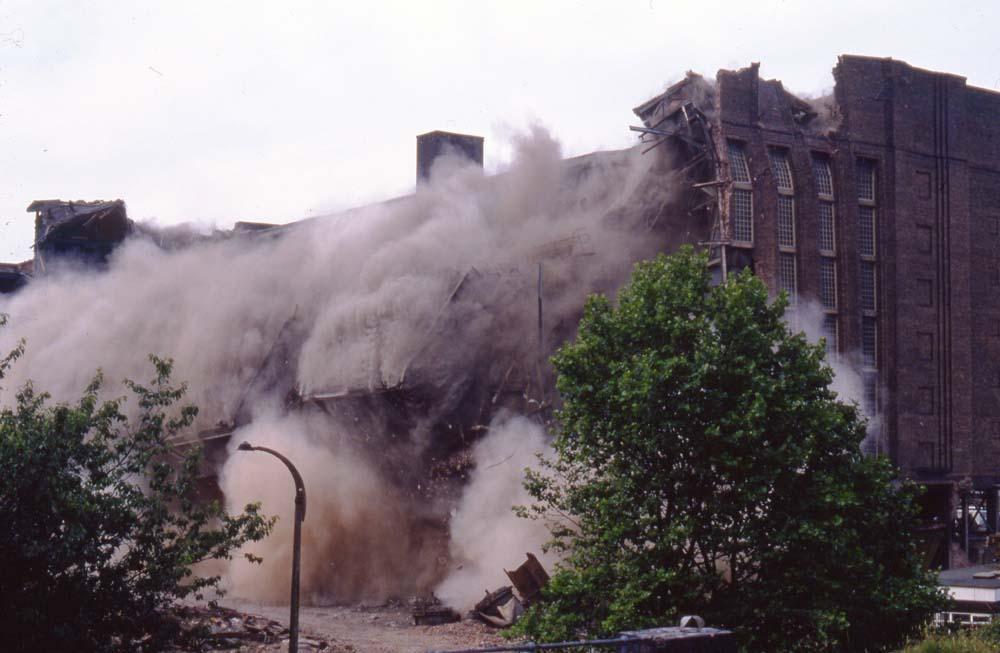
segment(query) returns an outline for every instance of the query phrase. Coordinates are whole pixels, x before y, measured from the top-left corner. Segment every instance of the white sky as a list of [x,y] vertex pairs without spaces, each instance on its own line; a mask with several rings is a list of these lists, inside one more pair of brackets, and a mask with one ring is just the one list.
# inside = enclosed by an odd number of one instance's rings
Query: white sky
[[839,53],[891,56],[917,66],[964,75],[972,85],[1000,89],[1000,1],[817,2],[656,0],[605,2],[416,2],[99,2],[0,0],[0,262],[31,257],[32,216],[23,210],[33,199],[125,199],[132,218],[171,223],[193,221],[229,226],[234,220],[287,221],[409,192],[414,184],[415,135],[438,128],[485,135],[487,169],[506,159],[505,135],[534,121],[550,127],[569,155],[633,143],[631,109],[692,69],[709,75],[760,60],[764,77],[782,79],[789,91],[816,94],[832,87],[831,70]]

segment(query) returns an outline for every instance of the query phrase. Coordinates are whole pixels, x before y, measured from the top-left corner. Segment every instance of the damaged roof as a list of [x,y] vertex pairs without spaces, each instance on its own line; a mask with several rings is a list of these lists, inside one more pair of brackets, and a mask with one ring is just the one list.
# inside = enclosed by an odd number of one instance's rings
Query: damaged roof
[[27,207],[27,212],[38,212],[39,216],[36,238],[36,248],[52,240],[89,240],[115,242],[123,240],[132,230],[132,221],[128,219],[124,202],[119,199],[111,201],[90,201],[36,200]]

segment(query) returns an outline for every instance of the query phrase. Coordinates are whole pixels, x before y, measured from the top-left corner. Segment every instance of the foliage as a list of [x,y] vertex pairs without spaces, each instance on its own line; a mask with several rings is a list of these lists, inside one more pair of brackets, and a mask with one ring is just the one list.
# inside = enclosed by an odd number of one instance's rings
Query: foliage
[[[102,379],[99,373],[74,405],[51,405],[48,395],[36,391],[30,383],[18,391],[13,405],[0,407],[0,558],[4,566],[0,578],[0,626],[6,650],[84,651],[157,649],[171,633],[164,609],[173,601],[217,586],[219,577],[195,577],[190,565],[212,558],[229,558],[241,545],[265,537],[274,521],[261,516],[258,505],[248,505],[242,515],[226,515],[218,504],[198,501],[197,485],[200,453],[194,449],[179,455],[167,442],[190,424],[197,411],[192,405],[170,410],[185,391],[168,383],[172,362],[151,357],[156,373],[150,385],[124,382],[137,401],[137,418],[125,417],[126,399],[99,400]],[[0,378],[21,352],[23,344],[0,362]]]
[[931,575],[923,569],[914,539],[916,487],[894,480],[894,470],[884,458],[864,458],[859,449],[867,428],[855,405],[842,404],[828,387],[833,377],[821,345],[813,345],[786,326],[784,296],[769,304],[766,287],[749,273],[735,275],[725,284],[712,286],[705,257],[689,248],[639,265],[614,307],[603,295],[590,298],[576,338],[553,357],[563,404],[553,460],[543,460],[541,470],[530,471],[526,485],[536,502],[530,511],[551,521],[555,545],[568,555],[538,604],[518,624],[516,634],[547,640],[611,634],[619,630],[675,624],[682,614],[701,614],[713,625],[733,627],[750,651],[877,651],[900,642],[926,621],[943,599]]
[[921,639],[906,646],[900,653],[994,653],[1000,649],[1000,621],[994,621],[990,625],[974,629],[963,629],[956,632],[927,631]]

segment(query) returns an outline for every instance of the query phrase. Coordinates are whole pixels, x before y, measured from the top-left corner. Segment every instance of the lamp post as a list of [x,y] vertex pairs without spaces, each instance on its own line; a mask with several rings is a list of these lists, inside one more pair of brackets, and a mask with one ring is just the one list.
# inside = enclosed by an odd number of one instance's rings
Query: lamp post
[[306,495],[303,480],[298,471],[289,459],[277,451],[266,447],[254,446],[245,441],[238,446],[239,451],[262,451],[270,454],[282,461],[292,474],[296,486],[292,569],[290,611],[289,642],[289,653],[298,653],[298,630],[301,548],[301,524],[305,517],[306,505]]

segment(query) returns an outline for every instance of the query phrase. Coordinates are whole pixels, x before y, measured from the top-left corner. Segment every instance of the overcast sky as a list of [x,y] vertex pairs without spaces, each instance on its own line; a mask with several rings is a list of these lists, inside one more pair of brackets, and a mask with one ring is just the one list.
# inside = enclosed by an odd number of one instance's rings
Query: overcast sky
[[762,76],[781,79],[794,92],[816,95],[832,87],[831,70],[839,53],[894,57],[918,66],[967,76],[969,84],[1000,90],[1000,3],[990,0],[975,2],[818,2],[653,0],[606,2],[357,2],[99,2],[0,0],[0,262],[31,257],[32,216],[23,210],[34,198],[125,199],[131,217],[170,223],[192,221],[229,226],[234,220],[287,221],[409,192],[414,184],[415,135],[435,128],[485,135],[487,168],[494,168],[507,158],[506,135],[535,121],[548,127],[563,144],[566,156],[633,143],[631,109],[692,69],[707,74],[760,61]]

